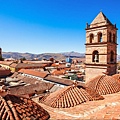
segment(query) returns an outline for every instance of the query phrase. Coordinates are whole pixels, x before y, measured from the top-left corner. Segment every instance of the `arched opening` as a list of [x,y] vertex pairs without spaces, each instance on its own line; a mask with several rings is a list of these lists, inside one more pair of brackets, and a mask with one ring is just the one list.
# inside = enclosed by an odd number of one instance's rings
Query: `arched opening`
[[116,37],[114,33],[113,36],[113,42],[116,43]]
[[99,52],[96,50],[97,51],[93,51],[92,58],[92,62],[99,62]]
[[112,37],[110,36],[112,36],[110,31],[109,33],[109,42],[112,42]]
[[112,50],[110,53],[110,62],[113,62],[114,60],[114,52]]
[[98,42],[102,42],[102,33],[98,33]]
[[94,39],[94,35],[92,34],[90,34],[90,43],[92,43]]

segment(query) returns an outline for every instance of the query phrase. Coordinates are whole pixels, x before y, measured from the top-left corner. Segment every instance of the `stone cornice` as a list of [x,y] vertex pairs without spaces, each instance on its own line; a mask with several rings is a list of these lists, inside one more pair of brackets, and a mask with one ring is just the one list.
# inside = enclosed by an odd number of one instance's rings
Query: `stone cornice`
[[113,64],[117,65],[117,63],[111,63],[107,64],[109,63],[105,64],[101,64],[95,63],[97,64],[93,63],[85,63],[85,65],[90,66],[108,66]]
[[119,44],[112,42],[97,42],[95,43],[87,43],[84,45],[96,45],[105,44],[109,44],[111,43],[117,45]]
[[[99,55],[107,55],[111,53],[109,53],[99,53]],[[94,55],[92,53],[90,54],[84,54],[87,55]],[[115,55],[117,55],[116,53]]]
[[113,26],[115,25],[106,24],[106,25],[97,26],[95,27],[91,27],[85,28],[85,30],[96,29],[96,28],[105,27],[112,26],[117,30],[119,29]]

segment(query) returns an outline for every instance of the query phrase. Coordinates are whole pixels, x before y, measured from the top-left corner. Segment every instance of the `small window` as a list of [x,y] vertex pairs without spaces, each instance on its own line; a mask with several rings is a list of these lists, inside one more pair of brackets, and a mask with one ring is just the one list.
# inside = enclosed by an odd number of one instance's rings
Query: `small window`
[[102,42],[102,33],[98,33],[98,42]]
[[98,51],[94,51],[92,55],[92,62],[99,62],[99,52]]
[[94,39],[94,35],[92,34],[90,34],[90,43],[92,43]]

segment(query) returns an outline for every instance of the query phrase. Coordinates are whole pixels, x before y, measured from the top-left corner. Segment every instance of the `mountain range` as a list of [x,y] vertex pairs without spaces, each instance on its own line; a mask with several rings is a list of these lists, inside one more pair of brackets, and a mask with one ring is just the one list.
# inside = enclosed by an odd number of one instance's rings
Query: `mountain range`
[[[26,53],[12,52],[2,52],[2,57],[5,58],[12,58],[16,59],[25,58],[28,60],[32,60],[37,59],[38,60],[47,59],[47,60],[51,58],[53,58],[57,60],[62,60],[68,58],[66,57],[75,58],[85,58],[85,53],[81,53],[72,51],[70,52],[56,53],[46,53],[38,54]],[[120,55],[117,56],[117,61],[120,61]]]
[[80,53],[72,51],[72,52],[57,53],[46,53],[38,54],[26,53],[12,52],[2,52],[2,57],[5,58],[12,58],[17,59],[26,58],[28,60],[39,59],[37,60],[47,59],[47,60],[51,58],[53,58],[57,60],[62,60],[68,58],[66,57],[75,58],[84,58],[85,56],[85,54],[84,53]]

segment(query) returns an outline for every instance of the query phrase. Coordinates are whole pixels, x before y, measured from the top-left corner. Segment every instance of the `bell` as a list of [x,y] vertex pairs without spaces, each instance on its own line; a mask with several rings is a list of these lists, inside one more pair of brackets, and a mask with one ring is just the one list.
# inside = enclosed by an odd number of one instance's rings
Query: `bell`
[[98,55],[95,55],[95,57],[94,61],[97,62],[98,58]]

